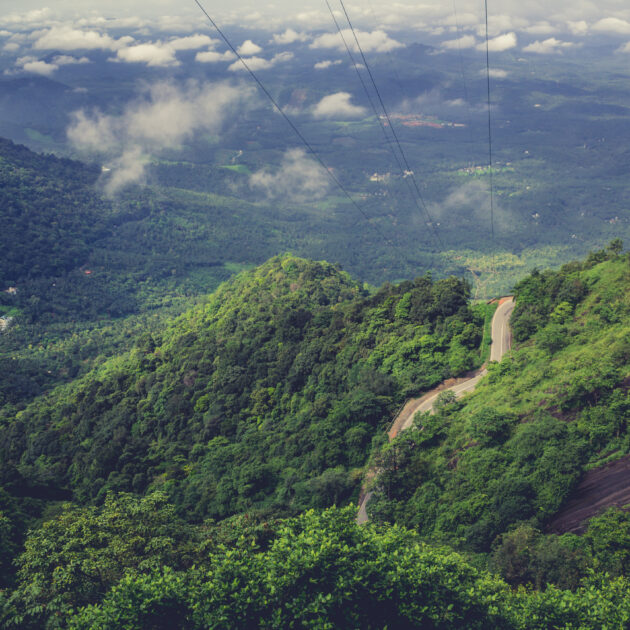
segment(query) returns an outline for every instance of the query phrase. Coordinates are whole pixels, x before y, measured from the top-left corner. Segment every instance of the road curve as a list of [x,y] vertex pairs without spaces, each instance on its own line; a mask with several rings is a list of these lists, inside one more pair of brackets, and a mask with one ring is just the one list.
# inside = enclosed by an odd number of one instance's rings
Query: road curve
[[[488,372],[484,367],[466,379],[450,379],[420,398],[409,400],[396,417],[389,432],[389,439],[392,440],[398,433],[407,429],[412,426],[415,414],[419,412],[434,412],[433,406],[440,394],[444,391],[453,391],[458,398],[475,388],[480,379]],[[514,307],[513,296],[499,299],[499,305],[493,317],[491,327],[491,336],[492,342],[490,356],[490,361],[500,361],[505,354],[511,347],[512,338],[509,323]],[[357,524],[367,522],[368,518],[366,507],[373,493],[369,491],[361,498],[357,518]],[[449,384],[454,380],[456,384]]]

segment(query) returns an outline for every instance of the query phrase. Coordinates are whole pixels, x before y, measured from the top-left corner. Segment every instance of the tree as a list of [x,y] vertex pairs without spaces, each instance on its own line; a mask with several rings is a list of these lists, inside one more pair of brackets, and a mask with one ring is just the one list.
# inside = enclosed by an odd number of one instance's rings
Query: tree
[[[511,627],[500,603],[510,593],[503,582],[473,568],[459,554],[422,544],[415,533],[399,528],[380,529],[355,524],[355,508],[306,513],[281,525],[269,550],[262,552],[246,544],[220,549],[211,555],[206,568],[181,574],[166,570],[157,570],[147,576],[128,574],[106,596],[102,604],[81,610],[69,623],[75,630],[96,628],[100,630],[178,628],[244,629],[249,628],[431,628],[435,629]],[[165,625],[165,620],[171,620],[172,626]]]
[[19,585],[10,600],[21,628],[53,628],[75,608],[100,601],[104,593],[121,579],[127,569],[144,572],[163,565],[181,567],[190,562],[188,545],[191,529],[175,517],[173,508],[162,493],[155,493],[140,499],[127,494],[109,495],[101,508],[79,508],[67,506],[60,515],[30,533],[26,541],[24,551],[17,561]]

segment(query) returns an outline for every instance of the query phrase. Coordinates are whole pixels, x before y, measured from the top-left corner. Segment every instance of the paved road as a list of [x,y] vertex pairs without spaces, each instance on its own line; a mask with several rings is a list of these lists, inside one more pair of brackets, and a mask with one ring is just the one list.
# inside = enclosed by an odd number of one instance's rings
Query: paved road
[[504,354],[510,349],[512,340],[509,325],[509,320],[512,314],[514,307],[513,297],[502,300],[492,320],[492,342],[490,358],[491,361],[500,361]]
[[[492,320],[491,331],[492,343],[491,347],[490,360],[499,361],[510,348],[512,339],[509,322],[514,306],[513,297],[508,297],[501,300]],[[414,401],[409,401],[405,407],[405,411],[409,414],[399,431],[403,431],[412,426],[415,414],[419,412],[434,412],[433,406],[440,394],[444,391],[453,391],[458,398],[475,388],[479,380],[488,372],[484,369],[470,379],[447,388],[437,388],[434,392]],[[357,519],[358,524],[368,521],[366,506],[372,496],[372,492],[368,492],[360,504]],[[412,413],[408,413],[411,408]]]

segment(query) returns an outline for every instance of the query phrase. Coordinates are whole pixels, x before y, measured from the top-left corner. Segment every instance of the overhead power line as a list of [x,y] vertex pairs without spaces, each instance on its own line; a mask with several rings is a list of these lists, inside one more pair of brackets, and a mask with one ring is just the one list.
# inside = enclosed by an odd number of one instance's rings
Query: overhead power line
[[410,183],[405,176],[405,170],[402,162],[395,149],[392,145],[392,140],[382,119],[382,117],[377,108],[367,86],[359,69],[359,65],[356,60],[348,43],[341,27],[328,0],[325,0],[331,16],[345,47],[353,67],[362,86],[377,121],[385,139],[386,145],[389,148],[408,187],[412,198],[417,206],[417,201]]
[[381,95],[376,83],[372,72],[366,58],[344,4],[343,0],[339,0],[341,6],[351,31],[365,67],[386,119],[397,147],[399,151],[406,169],[409,173],[415,190],[434,234],[442,250],[445,249],[444,244],[439,234],[427,207],[417,182],[414,171],[411,168],[408,161]]
[[489,176],[490,210],[491,236],[492,241],[493,263],[493,272],[496,273],[495,256],[495,240],[494,217],[494,196],[493,173],[492,136],[491,113],[490,65],[489,62],[489,45],[488,22],[488,5],[487,0],[484,0],[485,16],[485,32],[486,54],[487,103],[488,135],[488,154]]
[[459,21],[456,2],[458,0],[453,0],[453,10],[455,21],[457,36],[457,46],[460,71],[462,78],[462,82],[464,101],[466,107],[467,117],[467,122],[469,134],[469,145],[468,152],[471,164],[474,164],[474,158],[472,154],[472,148],[474,144],[471,110],[465,70],[461,42],[462,32]]
[[354,68],[368,100],[371,108],[378,122],[384,136],[387,146],[390,150],[397,164],[401,174],[408,187],[411,197],[419,211],[423,211],[418,202],[414,189],[405,172],[405,168],[393,144],[393,139],[387,131],[387,128],[383,122],[383,114],[379,112],[376,106],[368,88],[359,69],[359,65],[356,61],[354,56],[341,27],[328,0],[325,0],[334,23],[343,42],[351,62]]
[[391,241],[383,232],[377,224],[371,222],[368,216],[338,179],[289,117],[283,110],[270,92],[250,67],[244,59],[203,6],[199,0],[194,0],[198,7],[210,22],[215,30],[234,54],[261,90],[311,154],[325,171],[329,177],[343,193],[362,216],[380,235],[388,245],[394,245]]

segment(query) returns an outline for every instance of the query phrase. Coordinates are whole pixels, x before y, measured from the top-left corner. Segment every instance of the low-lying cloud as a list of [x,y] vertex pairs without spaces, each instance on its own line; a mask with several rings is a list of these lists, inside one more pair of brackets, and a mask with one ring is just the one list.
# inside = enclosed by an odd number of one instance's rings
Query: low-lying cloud
[[317,62],[313,65],[315,69],[325,69],[330,67],[332,66],[339,65],[343,62],[340,60],[323,60],[325,61]]
[[[443,201],[429,204],[429,211],[433,219],[442,223],[456,224],[463,228],[467,224],[473,224],[490,229],[490,193],[487,179],[473,179],[451,190]],[[494,226],[504,232],[512,232],[518,224],[517,218],[511,211],[499,205],[499,200],[495,198],[494,207]]]
[[146,42],[119,48],[116,57],[112,60],[130,63],[144,63],[148,66],[157,67],[166,67],[179,66],[180,62],[175,54],[180,51],[188,51],[206,47],[212,49],[220,42],[202,34],[196,34],[185,37],[176,37],[166,41]]
[[291,28],[287,28],[284,33],[278,34],[274,34],[270,43],[277,45],[287,45],[292,44],[298,42],[304,42],[309,40],[311,38],[306,34],[301,32],[299,33]]
[[474,48],[477,43],[475,36],[471,35],[464,35],[456,39],[443,41],[440,45],[442,48],[449,49],[459,49]]
[[132,43],[134,40],[131,36],[126,36],[116,39],[108,35],[92,30],[85,30],[77,29],[67,25],[54,26],[37,37],[33,44],[34,50],[57,50],[61,51],[84,50],[106,50],[115,51]]
[[73,113],[72,122],[67,131],[68,140],[79,150],[88,155],[97,156],[106,161],[111,172],[105,185],[107,193],[114,193],[123,186],[143,180],[146,163],[150,155],[155,155],[166,149],[175,148],[198,132],[206,131],[216,133],[221,127],[228,114],[246,103],[252,95],[252,88],[223,83],[217,84],[202,84],[190,81],[182,87],[170,82],[158,83],[145,90],[136,101],[128,104],[121,115],[109,115],[102,112],[81,110]]
[[312,158],[308,157],[303,149],[290,149],[284,154],[279,169],[274,172],[266,168],[251,175],[249,183],[252,188],[263,191],[268,199],[283,199],[298,203],[318,200],[325,196],[330,186],[330,180],[322,166]]
[[[509,32],[490,39],[487,44],[489,51],[496,52],[502,52],[513,48],[517,46],[517,35],[513,32]],[[480,50],[486,50],[486,43],[482,42],[476,47]]]
[[484,69],[480,70],[480,74],[484,76],[489,72],[490,78],[501,79],[506,78],[509,74],[506,70],[498,68],[489,68],[489,70]]
[[149,66],[162,67],[175,66],[179,64],[175,54],[175,50],[169,46],[158,43],[143,43],[118,50],[116,60],[131,63],[144,63]]
[[448,98],[439,87],[426,91],[412,98],[406,98],[402,100],[397,109],[399,113],[408,114],[421,114],[431,116],[435,116],[439,115],[446,116],[461,116],[465,108],[470,111],[474,109],[463,98]]
[[256,44],[251,40],[247,39],[238,47],[237,52],[242,56],[253,56],[257,55],[263,51],[262,47]]
[[624,35],[630,35],[630,22],[616,17],[607,17],[598,21],[591,27],[594,32],[610,33]]
[[220,53],[216,51],[211,50],[209,51],[203,51],[197,52],[195,57],[195,61],[203,63],[215,63],[231,61],[236,59],[236,55],[232,51],[228,50],[224,52]]
[[355,105],[350,102],[352,95],[347,92],[339,92],[323,97],[315,106],[313,110],[314,118],[330,118],[347,119],[356,118],[366,115],[366,110],[364,107]]
[[542,41],[536,41],[524,47],[522,52],[527,52],[539,54],[556,54],[560,53],[565,49],[575,47],[576,43],[561,41],[553,37]]
[[[256,56],[245,58],[243,60],[251,71],[254,72],[271,68],[279,63],[291,60],[294,56],[294,54],[290,52],[283,52],[275,55],[270,59],[268,59]],[[233,62],[228,68],[229,71],[234,72],[242,72],[247,70],[240,59]]]
[[[369,32],[355,29],[356,35],[360,45],[364,52],[387,52],[405,46],[391,37],[384,31],[379,29]],[[310,49],[318,49],[333,48],[341,51],[345,51],[345,46],[342,38],[338,32],[334,33],[326,33],[316,38],[310,45]],[[342,34],[349,46],[354,52],[358,52],[358,48],[354,39],[354,35],[350,29],[342,29]]]
[[[21,57],[16,60],[16,67],[22,71],[49,77],[60,68],[58,64],[51,63],[29,56]],[[8,73],[12,73],[10,70]]]

